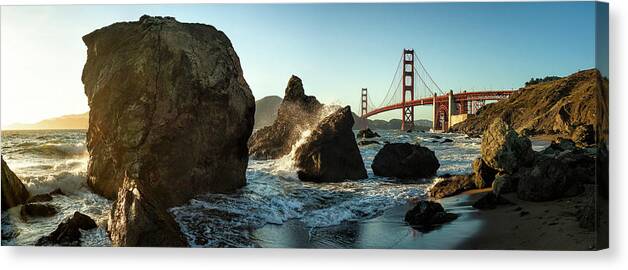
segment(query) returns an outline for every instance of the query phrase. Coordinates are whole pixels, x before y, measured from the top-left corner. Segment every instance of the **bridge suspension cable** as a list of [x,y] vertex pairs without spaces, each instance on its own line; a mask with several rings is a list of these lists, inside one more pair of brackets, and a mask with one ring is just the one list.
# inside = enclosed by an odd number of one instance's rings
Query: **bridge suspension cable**
[[[399,72],[403,58],[403,56],[401,56],[398,62],[396,70],[394,75],[392,79],[389,87],[384,98],[382,100],[379,106],[373,108],[378,108],[383,106],[387,104],[386,101],[387,100],[389,99],[389,96],[391,93],[392,88],[395,81]],[[392,96],[394,96],[394,91],[393,94]]]
[[[427,76],[426,76],[436,88],[442,96],[443,95],[445,94],[435,81],[434,81],[429,73],[422,63],[418,56],[417,57],[415,52],[413,59],[414,58],[416,63],[417,61],[418,63],[421,68],[421,70],[423,70]],[[425,84],[426,87],[433,93],[435,92]],[[417,71],[415,68],[415,73],[417,73]],[[419,74],[415,74],[420,77]]]

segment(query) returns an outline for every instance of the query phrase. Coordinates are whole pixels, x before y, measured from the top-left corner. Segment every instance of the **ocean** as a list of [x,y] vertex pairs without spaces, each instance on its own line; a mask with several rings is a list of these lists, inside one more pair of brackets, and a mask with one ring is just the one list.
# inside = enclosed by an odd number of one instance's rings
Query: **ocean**
[[[439,178],[407,181],[375,176],[370,167],[375,155],[383,146],[383,141],[418,143],[434,151],[441,165],[437,175],[472,173],[471,161],[480,155],[480,139],[459,134],[420,132],[409,133],[392,130],[377,130],[382,137],[376,139],[382,143],[359,147],[368,173],[368,179],[335,183],[308,183],[299,181],[292,165],[292,154],[276,160],[250,160],[246,173],[247,185],[233,194],[205,194],[192,199],[187,204],[170,209],[191,247],[302,247],[304,241],[324,233],[328,241],[314,247],[354,247],[343,244],[344,230],[347,224],[366,224],[378,218],[392,208],[407,205],[409,201],[426,197],[426,189]],[[33,245],[38,239],[54,230],[60,222],[77,210],[95,219],[100,228],[83,232],[82,242],[83,246],[110,246],[106,231],[106,223],[112,202],[90,191],[85,181],[88,156],[85,145],[85,130],[66,130],[62,131],[2,131],[2,155],[9,166],[24,183],[31,194],[47,193],[59,187],[67,196],[56,195],[51,203],[60,211],[53,218],[35,218],[21,220],[18,206],[2,213],[2,245]],[[292,231],[299,231],[299,241],[277,241],[277,234],[269,233],[269,229],[282,232],[287,227]],[[536,150],[542,149],[544,144],[534,144]],[[440,143],[447,138],[454,142]]]

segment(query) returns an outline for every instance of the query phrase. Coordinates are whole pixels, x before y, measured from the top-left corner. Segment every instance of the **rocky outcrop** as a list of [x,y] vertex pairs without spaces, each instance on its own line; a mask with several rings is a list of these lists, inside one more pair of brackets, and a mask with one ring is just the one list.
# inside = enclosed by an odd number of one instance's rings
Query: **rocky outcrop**
[[436,182],[429,188],[428,192],[428,196],[432,198],[438,199],[451,196],[456,195],[465,191],[470,190],[476,188],[474,181],[474,175],[454,175],[442,179]]
[[597,141],[608,141],[608,78],[603,78],[598,70],[591,69],[578,72],[566,77],[553,81],[531,85],[520,89],[507,99],[484,106],[475,116],[453,126],[449,131],[474,135],[481,134],[486,130],[495,118],[501,118],[519,133],[525,135],[556,134],[568,137],[580,126],[593,125]]
[[516,192],[519,181],[519,175],[497,174],[492,184],[492,190],[495,195],[498,196],[509,193]]
[[519,174],[519,178],[517,190],[517,196],[521,199],[531,201],[547,201],[557,199],[564,196],[577,195],[583,191],[583,184],[567,177],[567,173],[570,168],[565,165],[560,159],[544,157],[540,156],[533,167],[523,169]]
[[519,135],[501,119],[497,117],[483,135],[481,146],[481,155],[484,162],[490,167],[500,172],[511,174],[515,172],[518,168],[531,165],[535,158],[535,154],[531,147],[531,143],[529,139]]
[[478,158],[473,161],[472,165],[474,182],[476,187],[482,189],[480,188],[485,188],[491,186],[495,178],[497,171],[486,164],[482,158]]
[[73,215],[72,217],[68,218],[60,224],[58,226],[54,231],[47,236],[40,238],[36,243],[37,246],[51,246],[55,245],[64,246],[80,246],[82,234],[80,230],[89,230],[94,229],[98,226],[92,218],[77,211]]
[[1,159],[1,190],[2,194],[1,203],[1,208],[3,211],[7,209],[11,208],[24,203],[28,199],[30,195],[22,182],[8,166],[2,157]]
[[23,220],[27,220],[31,217],[50,217],[56,215],[57,211],[55,207],[49,204],[29,203],[22,206],[20,210],[20,214]]
[[378,137],[382,137],[379,134],[373,131],[369,128],[365,129],[359,130],[357,134],[356,133],[356,138],[361,139],[369,139]]
[[325,118],[315,127],[310,135],[303,144],[296,149],[294,159],[299,179],[306,181],[323,182],[334,182],[346,180],[352,180],[363,179],[367,177],[367,173],[352,130],[353,122],[350,107],[346,106],[333,113]]
[[478,209],[483,210],[490,209],[494,209],[499,205],[508,205],[512,204],[511,202],[507,200],[502,197],[498,196],[493,193],[489,192],[473,203],[472,207]]
[[[87,146],[90,156],[86,181],[95,192],[116,201],[116,206],[126,201],[142,206],[146,211],[119,213],[127,207],[113,207],[111,234],[127,234],[126,241],[113,240],[113,245],[168,245],[170,241],[154,242],[163,234],[156,230],[151,237],[129,237],[130,231],[120,232],[116,230],[132,228],[134,233],[142,230],[140,222],[156,217],[171,218],[165,209],[185,202],[198,194],[209,192],[230,192],[244,185],[248,156],[247,142],[253,128],[254,98],[244,78],[238,57],[226,35],[209,25],[181,23],[170,17],[158,17],[142,16],[139,21],[119,23],[97,30],[83,37],[87,50],[87,58],[82,77],[90,108]],[[128,193],[123,186],[134,185],[139,195],[127,201]],[[119,222],[128,223],[129,226],[114,226]],[[123,216],[127,217],[127,221],[120,221]],[[146,214],[146,216],[128,216]]]
[[449,222],[457,218],[457,215],[452,213],[447,213],[442,206],[442,205],[436,202],[423,200],[424,201],[419,201],[415,207],[406,213],[404,220],[412,226],[419,229],[424,230],[430,230],[435,226]]
[[302,132],[310,129],[318,123],[321,117],[321,110],[324,106],[313,96],[307,96],[300,78],[292,75],[285,90],[285,96],[278,110],[277,117],[274,123],[255,132],[251,137],[249,141],[249,152],[252,159],[277,159],[291,152],[292,147],[301,137]]
[[425,147],[420,146],[407,143],[391,143],[385,145],[376,155],[371,166],[375,175],[388,177],[407,178],[427,178],[435,175],[440,165],[433,151]]
[[279,107],[282,102],[282,98],[277,96],[267,96],[255,102],[255,112],[254,117],[255,121],[254,125],[254,129],[259,129],[273,124],[277,117]]

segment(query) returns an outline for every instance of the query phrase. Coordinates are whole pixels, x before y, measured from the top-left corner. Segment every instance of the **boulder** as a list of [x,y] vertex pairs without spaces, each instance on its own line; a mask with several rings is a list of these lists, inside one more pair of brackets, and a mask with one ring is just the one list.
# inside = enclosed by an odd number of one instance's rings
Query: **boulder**
[[508,205],[512,204],[511,202],[507,200],[502,197],[498,196],[491,192],[487,193],[475,202],[472,206],[474,208],[482,210],[490,209],[494,209],[499,205]]
[[583,146],[589,146],[595,144],[596,135],[595,132],[594,126],[590,124],[586,125],[580,125],[576,127],[573,131],[571,135],[571,138],[576,145]]
[[521,137],[500,118],[496,118],[482,136],[481,151],[482,158],[487,165],[500,172],[511,174],[515,172],[518,168],[531,165],[535,157],[535,153],[532,149],[530,140],[525,137]]
[[25,204],[20,210],[20,214],[23,219],[26,220],[30,217],[49,217],[53,216],[57,214],[57,211],[55,207],[49,204],[29,203]]
[[376,155],[371,166],[375,175],[388,177],[407,178],[427,178],[435,175],[440,165],[433,151],[425,147],[407,143],[392,143],[384,145]]
[[80,230],[90,230],[95,228],[98,226],[92,218],[77,211],[73,215],[73,216],[65,220],[50,234],[39,239],[36,243],[37,246],[51,246],[55,245],[66,246],[80,246],[80,239],[82,235]]
[[372,138],[381,137],[379,134],[373,131],[370,128],[359,130],[356,136],[356,138],[361,139],[368,139]]
[[575,195],[584,190],[582,184],[567,178],[567,174],[570,169],[558,159],[545,157],[538,159],[533,167],[527,168],[520,173],[517,190],[517,195],[519,199],[530,201],[547,201],[557,199],[567,195]]
[[480,189],[485,188],[491,186],[495,178],[497,171],[486,164],[482,158],[476,158],[472,164],[474,180],[475,186]]
[[346,180],[354,180],[367,178],[367,173],[360,152],[353,134],[352,128],[354,121],[351,112],[350,107],[347,106],[338,110],[325,118],[315,127],[310,135],[303,144],[296,149],[294,157],[295,165],[299,179],[304,181],[323,182],[334,182]]
[[457,215],[452,213],[447,213],[444,209],[441,204],[433,201],[422,200],[417,203],[417,205],[406,213],[404,220],[412,226],[419,229],[428,230],[432,228],[437,225],[443,224],[451,221],[457,218]]
[[2,157],[0,157],[1,163],[1,191],[2,195],[1,202],[1,207],[2,211],[16,206],[22,204],[26,202],[30,195],[22,182],[8,166]]
[[29,198],[26,202],[26,203],[45,202],[52,201],[53,197],[49,194],[38,194]]
[[[139,21],[118,23],[95,31],[83,37],[87,50],[87,58],[82,77],[90,108],[87,146],[90,156],[86,180],[93,191],[110,199],[120,199],[119,191],[127,178],[140,183],[143,198],[152,198],[157,201],[140,200],[143,204],[152,206],[151,211],[160,212],[160,217],[171,218],[166,209],[184,203],[196,195],[211,192],[231,192],[246,184],[245,172],[248,162],[247,142],[253,128],[254,98],[244,78],[239,59],[226,35],[212,26],[201,24],[181,23],[170,17],[152,17],[144,15]],[[134,245],[157,244],[152,239],[134,238],[139,241],[113,242],[114,245]],[[119,216],[114,214],[113,224]],[[155,234],[153,239],[162,239]]]
[[439,199],[446,197],[455,195],[471,189],[475,189],[474,176],[472,175],[453,175],[441,179],[436,182],[429,188],[428,192],[428,196],[432,198]]
[[495,195],[499,197],[504,194],[515,192],[517,191],[517,187],[518,185],[519,179],[518,175],[497,174],[492,184],[492,190]]
[[248,143],[250,156],[254,159],[276,159],[290,153],[294,144],[300,139],[303,132],[312,128],[317,124],[323,115],[323,105],[313,96],[306,96],[302,81],[299,77],[293,75],[288,82],[283,100],[278,110],[277,117],[272,125],[263,128],[255,132],[250,138]]

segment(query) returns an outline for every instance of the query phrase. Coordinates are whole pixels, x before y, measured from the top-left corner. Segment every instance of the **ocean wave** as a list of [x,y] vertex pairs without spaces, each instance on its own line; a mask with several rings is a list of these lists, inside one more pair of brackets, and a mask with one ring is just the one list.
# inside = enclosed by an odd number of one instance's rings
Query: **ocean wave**
[[27,176],[22,178],[23,181],[27,189],[32,194],[41,194],[50,192],[58,188],[62,190],[66,194],[75,194],[80,191],[84,191],[87,189],[86,180],[86,173],[83,171],[78,171],[72,172],[64,171],[54,175],[40,176]]
[[31,147],[27,147],[16,151],[16,153],[27,155],[34,155],[53,158],[63,158],[84,156],[88,156],[87,150],[84,143],[65,144],[49,143],[37,145]]

